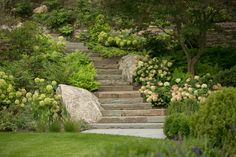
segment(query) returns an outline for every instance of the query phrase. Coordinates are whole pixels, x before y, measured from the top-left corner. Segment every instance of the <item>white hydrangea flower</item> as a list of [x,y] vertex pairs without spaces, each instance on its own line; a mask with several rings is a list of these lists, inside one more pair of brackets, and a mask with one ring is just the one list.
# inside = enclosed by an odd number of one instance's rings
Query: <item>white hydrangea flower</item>
[[165,82],[164,85],[164,86],[168,87],[166,86],[170,86],[170,83],[169,82]]
[[203,84],[202,83],[201,88],[207,88],[207,84]]
[[197,76],[194,76],[195,81],[196,80],[199,80],[200,77],[196,75]]
[[167,65],[169,67],[170,67],[174,64],[172,62],[168,62]]
[[180,77],[179,79],[178,77],[175,81],[176,83],[180,83],[181,81]]

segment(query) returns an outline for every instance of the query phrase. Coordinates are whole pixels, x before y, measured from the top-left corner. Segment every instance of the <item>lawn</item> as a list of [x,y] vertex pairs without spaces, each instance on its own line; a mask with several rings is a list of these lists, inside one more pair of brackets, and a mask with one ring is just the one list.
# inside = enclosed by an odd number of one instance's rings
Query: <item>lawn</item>
[[133,137],[123,136],[101,135],[91,134],[69,133],[0,133],[0,157],[75,157],[94,156],[97,152],[105,147],[107,149],[112,146],[116,144],[139,142],[146,143],[147,145],[151,145],[155,144],[158,140]]

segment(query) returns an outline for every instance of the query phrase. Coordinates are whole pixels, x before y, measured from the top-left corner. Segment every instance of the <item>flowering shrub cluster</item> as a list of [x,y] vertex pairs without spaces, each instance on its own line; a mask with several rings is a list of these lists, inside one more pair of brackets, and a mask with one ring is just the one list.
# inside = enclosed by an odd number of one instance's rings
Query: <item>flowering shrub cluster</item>
[[27,105],[29,105],[33,112],[36,119],[41,118],[36,116],[43,116],[39,113],[47,113],[48,118],[52,118],[59,117],[62,110],[60,100],[61,100],[61,96],[56,94],[55,90],[57,86],[57,82],[53,81],[49,84],[43,79],[36,78],[35,80],[35,84],[36,84],[34,92],[27,92],[24,88],[16,90],[13,79],[14,79],[12,75],[8,75],[4,72],[0,70],[0,110],[4,109],[5,111],[9,106],[14,105],[23,108]]
[[42,114],[48,118],[58,119],[61,115],[61,111],[62,111],[60,100],[61,100],[61,96],[56,94],[55,92],[57,87],[57,83],[56,81],[52,81],[51,83],[46,82],[44,79],[36,78],[35,77],[36,90],[32,93],[28,92],[26,96],[31,102],[33,111],[34,111],[36,118],[39,119],[43,117],[36,117],[38,116],[43,116],[40,114]]
[[151,59],[147,56],[142,58],[138,61],[138,63],[135,78],[135,82],[142,84],[140,91],[144,96],[146,101],[151,103],[155,106],[157,106],[166,105],[169,101],[170,100],[171,72],[172,62],[164,59],[160,59],[156,58]]
[[110,46],[115,47],[121,48],[122,49],[133,50],[137,50],[143,47],[146,40],[144,37],[141,37],[135,34],[133,34],[129,31],[131,30],[124,30],[120,31],[111,31],[107,33],[103,31],[98,35],[98,42],[105,46],[110,47]]
[[217,90],[221,88],[221,85],[219,84],[215,84],[211,75],[209,74],[205,74],[207,75],[201,76],[203,77],[195,76],[192,78],[183,79],[179,78],[176,79],[175,82],[171,88],[171,101],[179,101],[189,99],[195,100],[199,102],[201,102],[205,101],[206,97],[214,90]]
[[135,76],[135,82],[142,85],[139,91],[143,94],[146,101],[153,104],[155,106],[163,106],[169,104],[170,101],[180,101],[188,99],[195,100],[198,102],[203,102],[210,93],[214,90],[218,90],[221,86],[213,82],[213,77],[208,74],[201,77],[197,76],[191,77],[185,79],[181,78],[177,78],[173,80],[171,69],[173,62],[164,59],[152,58],[152,59],[147,56],[142,58],[138,62],[137,68]]
[[7,108],[10,104],[14,103],[15,99],[18,98],[18,105],[23,107],[26,100],[23,96],[26,94],[26,90],[25,89],[21,89],[17,91],[16,90],[14,87],[14,83],[13,79],[14,79],[12,75],[7,75],[5,72],[1,71],[0,72],[0,109]]

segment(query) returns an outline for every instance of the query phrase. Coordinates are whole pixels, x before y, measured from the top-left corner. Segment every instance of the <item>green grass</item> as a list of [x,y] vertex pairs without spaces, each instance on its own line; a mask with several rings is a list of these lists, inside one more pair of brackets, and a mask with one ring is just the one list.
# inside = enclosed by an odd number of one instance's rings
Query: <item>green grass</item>
[[117,144],[127,144],[135,142],[140,142],[148,144],[146,145],[151,145],[155,144],[158,140],[133,137],[123,136],[101,135],[91,134],[69,133],[0,133],[0,157],[74,157],[95,156],[96,153],[104,148],[108,149]]

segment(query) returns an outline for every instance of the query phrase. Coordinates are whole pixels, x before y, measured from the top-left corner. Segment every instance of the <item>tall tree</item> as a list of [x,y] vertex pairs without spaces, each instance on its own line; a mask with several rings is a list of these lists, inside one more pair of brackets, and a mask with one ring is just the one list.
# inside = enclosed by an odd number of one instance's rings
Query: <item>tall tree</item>
[[226,8],[224,4],[224,0],[159,0],[128,0],[130,1],[122,0],[101,0],[101,4],[104,8],[109,14],[122,14],[127,16],[135,21],[137,25],[145,26],[161,18],[170,22],[175,26],[176,30],[175,36],[182,48],[186,56],[188,65],[187,69],[190,74],[195,75],[195,66],[201,57],[205,52],[206,45],[207,39],[207,32],[215,27],[217,22],[221,21],[227,17]]

